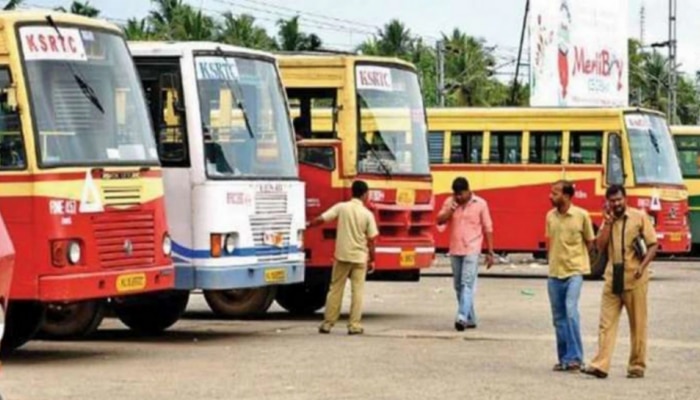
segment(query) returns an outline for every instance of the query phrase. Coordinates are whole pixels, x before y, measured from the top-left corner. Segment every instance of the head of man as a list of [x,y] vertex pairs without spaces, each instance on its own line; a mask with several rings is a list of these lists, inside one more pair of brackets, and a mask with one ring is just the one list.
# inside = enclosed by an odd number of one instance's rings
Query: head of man
[[358,180],[353,182],[351,189],[353,198],[358,199],[364,202],[368,201],[369,193],[369,188],[367,183],[361,180]]
[[568,207],[570,204],[575,192],[575,188],[571,182],[565,180],[561,180],[554,183],[551,188],[550,195],[550,200],[552,205],[557,208],[561,208]]
[[620,185],[611,185],[606,191],[606,199],[608,203],[608,207],[615,217],[621,217],[625,213],[627,204],[626,203],[626,191],[624,187]]
[[456,203],[460,204],[464,204],[471,199],[472,193],[470,189],[469,183],[467,179],[463,177],[458,177],[453,180],[452,186],[453,196]]

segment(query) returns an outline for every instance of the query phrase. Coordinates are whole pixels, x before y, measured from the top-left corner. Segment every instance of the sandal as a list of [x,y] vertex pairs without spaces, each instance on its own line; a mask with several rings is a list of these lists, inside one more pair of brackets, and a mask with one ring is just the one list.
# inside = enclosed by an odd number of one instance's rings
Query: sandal
[[642,370],[632,370],[634,371],[629,371],[627,375],[627,378],[633,379],[644,378],[644,371]]
[[600,370],[592,367],[589,367],[582,370],[583,373],[589,375],[594,376],[597,378],[602,379],[607,378],[608,374],[607,373]]

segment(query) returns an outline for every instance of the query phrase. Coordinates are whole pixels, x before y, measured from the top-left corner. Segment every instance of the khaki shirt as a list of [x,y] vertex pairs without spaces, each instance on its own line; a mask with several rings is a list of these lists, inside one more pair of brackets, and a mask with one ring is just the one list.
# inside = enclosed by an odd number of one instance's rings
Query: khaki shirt
[[[656,232],[650,220],[646,214],[635,208],[627,207],[625,214],[627,221],[625,225],[625,239],[624,262],[625,266],[624,277],[624,289],[629,290],[633,289],[637,283],[644,283],[649,281],[649,268],[646,268],[641,278],[635,280],[634,275],[642,261],[634,255],[633,241],[637,236],[641,234],[645,241],[648,247],[657,243]],[[612,285],[612,277],[613,263],[620,263],[622,254],[621,248],[623,217],[614,221],[608,246],[608,263],[606,267],[605,274],[606,285]]]
[[338,203],[321,215],[322,219],[327,222],[338,219],[335,254],[335,260],[352,263],[365,264],[368,260],[368,240],[374,238],[378,235],[378,231],[374,216],[364,205],[359,199],[353,199],[346,202]]
[[587,211],[572,204],[565,214],[561,214],[557,209],[550,210],[546,218],[546,236],[549,240],[548,258],[549,262],[549,276],[554,278],[563,279],[576,275],[586,274],[590,273],[590,259],[586,241],[592,241],[595,237],[590,217]]

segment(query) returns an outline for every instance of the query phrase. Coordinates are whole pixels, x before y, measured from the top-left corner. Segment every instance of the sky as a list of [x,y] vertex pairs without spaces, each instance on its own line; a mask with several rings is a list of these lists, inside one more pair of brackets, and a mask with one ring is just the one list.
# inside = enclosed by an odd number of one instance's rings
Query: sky
[[[427,43],[432,43],[444,33],[450,33],[456,26],[469,35],[484,38],[490,45],[497,45],[496,54],[504,61],[516,58],[525,4],[525,0],[361,0],[348,1],[326,0],[190,0],[184,0],[210,14],[215,14],[226,11],[253,14],[270,32],[276,32],[275,20],[300,13],[302,26],[305,31],[318,34],[331,49],[351,50],[391,19],[396,18],[404,22],[414,34],[422,36]],[[678,14],[677,30],[679,70],[690,74],[700,70],[700,24],[696,23],[700,16],[700,0],[677,0]],[[627,20],[629,37],[640,38],[640,9],[643,4],[646,10],[645,43],[662,42],[668,39],[668,0],[629,0]],[[150,0],[89,0],[91,4],[102,10],[104,17],[119,21],[134,17],[145,17],[152,6]],[[31,7],[52,7],[71,4],[69,0],[26,0]],[[502,68],[505,74],[512,73],[512,65]],[[527,58],[527,46],[522,54]],[[658,50],[667,53],[666,47]]]

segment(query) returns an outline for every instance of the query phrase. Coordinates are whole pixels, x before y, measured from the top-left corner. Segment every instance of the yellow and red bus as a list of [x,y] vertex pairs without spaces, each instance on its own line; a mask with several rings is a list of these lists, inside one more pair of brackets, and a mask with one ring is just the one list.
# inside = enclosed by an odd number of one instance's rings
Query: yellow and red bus
[[12,277],[14,269],[15,257],[15,252],[14,247],[2,218],[0,216],[0,340],[2,340],[4,334],[6,317],[9,298],[9,294]]
[[174,285],[174,269],[164,207],[162,177],[156,145],[141,86],[121,30],[108,22],[63,13],[28,11],[0,12],[0,109],[0,208],[16,250],[16,269],[12,282],[3,349],[13,349],[30,339],[42,325],[49,334],[64,335],[86,334],[95,329],[103,316],[105,300],[110,299],[117,315],[127,326],[146,331],[163,330],[178,318],[169,311],[174,300],[159,294]]
[[[418,281],[421,269],[431,266],[434,257],[434,244],[431,231],[434,220],[432,216],[432,185],[428,160],[427,139],[427,123],[417,74],[414,66],[399,59],[323,53],[300,53],[278,55],[283,82],[290,102],[292,117],[299,119],[304,139],[298,143],[300,175],[306,186],[306,214],[309,221],[337,202],[351,199],[350,187],[354,179],[364,179],[370,186],[370,210],[374,213],[380,233],[375,250],[376,271],[368,277],[373,280]],[[312,312],[323,307],[329,281],[335,242],[335,226],[329,224],[305,231],[306,275],[304,284],[279,287],[277,302],[291,312]]]
[[692,253],[696,255],[700,254],[700,126],[671,126],[671,132],[674,138],[679,158],[681,170],[684,178],[684,183],[688,190],[689,216],[692,238]]
[[[630,205],[646,211],[656,226],[660,253],[684,253],[689,251],[690,243],[687,196],[671,135],[663,115],[652,111],[629,108],[436,108],[428,110],[430,157],[437,211],[451,191],[451,181],[458,176],[467,176],[474,191],[488,201],[496,229],[494,241],[495,249],[500,252],[529,252],[540,254],[545,253],[544,218],[551,206],[548,196],[552,182],[562,178],[574,181],[576,188],[574,202],[591,212],[596,227],[600,225],[605,202],[604,191],[610,184],[622,184],[626,188]],[[448,233],[438,227],[434,232],[438,251],[446,251],[448,247]]]

